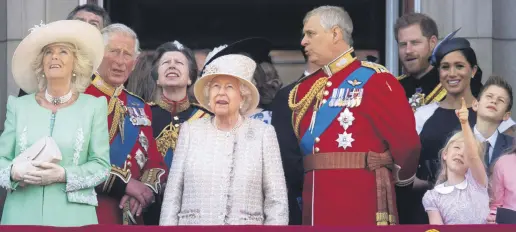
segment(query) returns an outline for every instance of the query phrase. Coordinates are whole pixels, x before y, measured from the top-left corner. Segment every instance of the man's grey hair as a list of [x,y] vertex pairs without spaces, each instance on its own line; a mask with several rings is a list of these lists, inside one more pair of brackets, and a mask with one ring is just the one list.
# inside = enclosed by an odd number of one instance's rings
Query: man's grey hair
[[353,43],[352,35],[353,29],[353,24],[351,18],[347,12],[342,7],[332,6],[321,6],[314,9],[307,13],[303,21],[305,25],[309,18],[313,16],[319,16],[321,25],[325,30],[329,30],[336,26],[340,28],[343,32],[343,37],[344,41],[348,43],[351,46]]
[[106,46],[108,45],[110,36],[115,33],[120,33],[129,36],[135,40],[135,46],[134,50],[135,54],[135,59],[137,58],[140,53],[140,45],[139,40],[136,33],[132,29],[127,26],[123,24],[117,23],[108,26],[102,29],[101,31],[104,41],[104,45]]

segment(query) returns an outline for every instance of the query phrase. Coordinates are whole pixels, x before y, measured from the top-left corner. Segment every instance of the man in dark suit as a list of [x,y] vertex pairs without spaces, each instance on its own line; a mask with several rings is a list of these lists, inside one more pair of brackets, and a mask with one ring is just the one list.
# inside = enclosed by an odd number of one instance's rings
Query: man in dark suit
[[[271,104],[272,115],[271,124],[275,128],[280,148],[288,192],[289,210],[289,225],[302,225],[301,198],[302,192],[304,171],[303,162],[303,157],[300,151],[298,140],[294,132],[292,124],[292,112],[288,105],[289,93],[297,83],[296,81],[279,90]],[[313,63],[307,62],[307,68],[301,77],[309,75],[320,68]],[[306,62],[307,58],[303,52]]]
[[508,149],[512,147],[513,142],[513,138],[507,135],[500,133],[498,127],[510,118],[513,101],[512,87],[502,77],[496,76],[491,76],[486,82],[477,99],[473,104],[473,110],[477,112],[477,117],[476,124],[474,128],[474,132],[478,139],[484,143],[485,152],[484,161],[486,167],[490,167],[495,160]]

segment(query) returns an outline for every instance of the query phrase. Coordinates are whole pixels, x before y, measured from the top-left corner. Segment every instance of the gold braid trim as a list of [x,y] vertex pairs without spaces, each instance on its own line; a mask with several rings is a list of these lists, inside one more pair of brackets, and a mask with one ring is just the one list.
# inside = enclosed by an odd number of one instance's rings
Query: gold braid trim
[[439,102],[446,96],[447,92],[445,88],[440,84],[439,83],[425,99],[425,104],[436,102]]
[[175,149],[176,143],[178,136],[179,132],[179,128],[178,128],[171,124],[174,122],[171,122],[170,124],[165,127],[157,137],[156,140],[157,147],[162,156],[165,157],[167,151],[170,147],[173,151]]
[[124,89],[124,85],[120,85],[119,87],[115,88],[106,83],[98,74],[95,74],[95,78],[92,82],[93,85],[103,93],[108,96],[110,96],[110,100],[108,104],[108,115],[114,112],[113,121],[109,132],[109,136],[110,142],[114,138],[118,129],[121,134],[122,144],[124,139],[124,122],[126,110],[122,102],[118,97]]
[[118,129],[121,135],[122,142],[123,144],[124,138],[124,129],[125,109],[122,102],[118,97],[121,93],[123,90],[123,85],[115,90],[115,92],[111,98],[108,105],[108,115],[110,115],[114,111],[112,124],[109,133],[110,142],[116,135]]
[[318,107],[318,103],[323,97],[323,91],[329,78],[327,77],[321,77],[313,84],[311,89],[307,93],[299,102],[295,103],[295,96],[298,90],[299,84],[295,86],[289,94],[289,98],[288,101],[290,109],[293,111],[293,127],[297,138],[299,139],[299,126],[302,119],[308,110],[314,99],[318,99],[314,107],[314,111],[317,111]]

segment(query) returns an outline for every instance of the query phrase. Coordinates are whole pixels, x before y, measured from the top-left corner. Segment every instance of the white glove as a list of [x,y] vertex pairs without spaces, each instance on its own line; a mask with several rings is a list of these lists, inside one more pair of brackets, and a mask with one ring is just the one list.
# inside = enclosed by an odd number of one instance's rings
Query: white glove
[[23,181],[28,184],[39,185],[43,186],[55,183],[65,182],[65,172],[64,168],[56,164],[48,162],[34,162],[32,163],[36,168],[40,168],[42,170],[37,170],[29,172],[23,176]]
[[34,166],[31,161],[27,160],[15,160],[18,162],[13,162],[12,166],[11,167],[11,176],[12,180],[18,182],[22,182],[23,180],[23,176],[27,174],[27,172],[35,171],[40,169]]

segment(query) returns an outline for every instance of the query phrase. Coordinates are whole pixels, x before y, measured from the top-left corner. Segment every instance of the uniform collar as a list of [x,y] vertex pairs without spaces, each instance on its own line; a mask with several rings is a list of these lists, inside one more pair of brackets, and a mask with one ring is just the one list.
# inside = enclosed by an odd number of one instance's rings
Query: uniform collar
[[443,194],[448,194],[452,192],[456,189],[463,190],[467,188],[468,184],[467,179],[464,179],[464,181],[458,184],[450,186],[445,186],[445,183],[440,184],[434,187],[436,188],[434,188],[438,193]]
[[162,94],[160,98],[156,104],[165,110],[169,111],[170,113],[175,114],[182,112],[186,110],[190,107],[190,103],[187,95],[185,95],[184,99],[183,99],[179,101],[174,101],[167,98]]
[[116,88],[107,83],[102,79],[98,73],[95,73],[94,76],[95,76],[92,82],[93,85],[103,93],[110,97],[117,96],[119,95],[124,88],[123,84]]
[[325,73],[329,77],[330,77],[334,74],[345,68],[350,64],[357,59],[355,55],[353,47],[350,47],[347,51],[342,54],[327,65],[323,66],[322,68]]

